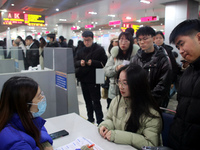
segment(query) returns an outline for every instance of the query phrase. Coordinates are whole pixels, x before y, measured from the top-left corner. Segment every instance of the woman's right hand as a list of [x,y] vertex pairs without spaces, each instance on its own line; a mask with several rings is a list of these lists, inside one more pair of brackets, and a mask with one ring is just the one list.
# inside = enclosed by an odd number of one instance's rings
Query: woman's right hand
[[105,126],[101,126],[100,129],[100,135],[105,138],[106,138],[106,133],[107,135],[108,130]]

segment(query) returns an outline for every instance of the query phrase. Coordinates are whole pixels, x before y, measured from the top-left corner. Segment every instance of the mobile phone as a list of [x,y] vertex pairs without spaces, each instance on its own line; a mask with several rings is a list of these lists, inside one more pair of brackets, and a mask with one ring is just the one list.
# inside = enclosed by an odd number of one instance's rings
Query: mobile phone
[[68,135],[70,134],[65,130],[60,130],[62,131],[59,131],[49,134],[53,140],[58,138],[61,137]]

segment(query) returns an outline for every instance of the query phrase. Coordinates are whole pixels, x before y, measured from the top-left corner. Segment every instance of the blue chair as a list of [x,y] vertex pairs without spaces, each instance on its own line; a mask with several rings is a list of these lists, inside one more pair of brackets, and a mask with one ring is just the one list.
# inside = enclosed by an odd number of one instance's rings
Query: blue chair
[[163,147],[164,146],[166,146],[167,148],[168,144],[168,136],[171,123],[172,124],[174,116],[173,114],[168,114],[170,113],[163,112],[162,114],[163,120],[164,124],[163,122],[164,128],[162,132]]

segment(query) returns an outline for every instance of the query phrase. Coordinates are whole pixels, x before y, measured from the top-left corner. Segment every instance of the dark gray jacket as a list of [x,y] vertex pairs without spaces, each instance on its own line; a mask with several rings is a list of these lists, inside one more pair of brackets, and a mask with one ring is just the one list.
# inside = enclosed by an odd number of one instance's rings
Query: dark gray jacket
[[152,56],[150,61],[146,62],[145,60],[142,60],[142,51],[143,50],[139,49],[135,57],[132,58],[131,63],[137,64],[139,65],[146,70],[148,77],[148,79],[150,86],[151,91],[153,96],[161,107],[162,105],[162,104],[165,99],[169,99],[169,93],[171,82],[171,74],[172,70],[171,69],[171,64],[169,60],[169,58],[162,47],[158,48],[155,44],[154,47],[155,52]]

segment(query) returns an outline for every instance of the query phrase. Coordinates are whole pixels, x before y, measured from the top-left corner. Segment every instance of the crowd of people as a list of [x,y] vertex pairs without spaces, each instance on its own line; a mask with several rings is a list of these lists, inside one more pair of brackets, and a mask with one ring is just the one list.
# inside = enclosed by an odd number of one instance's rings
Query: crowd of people
[[[62,37],[64,36],[59,36],[59,38],[57,42],[55,34],[47,34],[47,36],[46,40],[42,37],[38,39],[40,40],[33,39],[33,37],[29,35],[23,40],[21,36],[19,36],[16,38],[18,39],[12,40],[12,46],[17,49],[21,49],[22,51],[24,63],[24,69],[27,70],[28,70],[30,66],[33,67],[37,67],[35,66],[40,65],[42,70],[43,68],[44,70],[44,59],[43,61],[44,55],[44,47],[65,47],[72,48],[74,57],[78,48],[79,49],[81,47],[75,47],[73,44],[73,40],[71,39],[70,38],[67,44],[66,38]],[[6,51],[6,37],[3,42],[2,40],[0,43],[0,46],[2,46],[4,50],[4,58],[11,58],[11,51],[10,53],[7,49]],[[83,41],[79,41],[80,44]],[[8,51],[8,55],[7,53]]]
[[[134,29],[128,29],[117,37],[111,39],[107,55],[103,47],[93,42],[94,36],[91,31],[86,31],[82,32],[83,42],[78,46],[78,50],[73,47],[73,42],[68,44],[72,49],[77,50],[74,54],[74,61],[76,78],[80,81],[83,95],[86,105],[88,121],[95,123],[94,112],[97,120],[99,134],[104,138],[109,141],[117,143],[130,145],[140,150],[144,146],[161,146],[162,142],[161,133],[163,129],[163,122],[162,113],[160,107],[167,107],[172,92],[177,91],[177,95],[178,104],[175,116],[169,132],[168,146],[175,150],[195,150],[199,148],[198,143],[200,131],[200,112],[198,106],[200,102],[200,96],[199,92],[200,84],[200,20],[194,19],[192,20],[186,20],[177,25],[170,34],[169,41],[175,45],[182,57],[181,62],[181,67],[176,61],[177,53],[172,51],[172,47],[164,43],[165,38],[163,32],[157,32],[151,27],[147,26],[141,27],[137,30],[135,39],[133,37],[134,33]],[[30,78],[24,77],[12,77],[4,84],[0,100],[0,137],[4,139],[0,143],[0,149],[26,149],[30,148],[35,149],[51,149],[52,141],[44,126],[45,121],[39,116],[45,111],[46,105],[46,100],[38,84]],[[106,117],[103,116],[102,107],[100,102],[101,96],[100,84],[96,84],[96,77],[95,72],[97,68],[104,68],[108,82],[108,111]],[[41,48],[45,46],[59,47],[59,43],[55,41],[55,37],[51,34],[47,37],[47,46],[44,41]],[[27,57],[34,60],[32,64],[38,63],[39,57],[43,51],[42,49],[37,53],[25,51]],[[37,42],[33,42],[32,36],[27,36],[25,42],[29,49],[37,46]],[[61,37],[60,42],[64,46],[68,46],[64,43],[64,37]],[[24,42],[22,40],[17,44],[19,45]],[[82,148],[88,150],[87,146]],[[26,63],[30,64],[29,59]],[[38,57],[32,57],[33,54]]]

